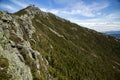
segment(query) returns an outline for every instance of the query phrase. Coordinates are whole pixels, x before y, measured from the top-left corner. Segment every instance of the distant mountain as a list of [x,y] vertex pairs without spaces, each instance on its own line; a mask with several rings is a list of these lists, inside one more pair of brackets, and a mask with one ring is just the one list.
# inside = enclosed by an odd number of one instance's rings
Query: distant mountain
[[104,33],[115,37],[120,39],[120,31],[106,31],[108,32],[104,32]]
[[33,5],[31,5],[24,9],[12,14],[4,12],[5,11],[0,11],[0,80],[120,80],[120,39],[115,38],[108,35],[103,34],[87,28],[82,27],[76,24],[64,19],[57,16],[51,13],[47,13],[42,11],[38,8]]

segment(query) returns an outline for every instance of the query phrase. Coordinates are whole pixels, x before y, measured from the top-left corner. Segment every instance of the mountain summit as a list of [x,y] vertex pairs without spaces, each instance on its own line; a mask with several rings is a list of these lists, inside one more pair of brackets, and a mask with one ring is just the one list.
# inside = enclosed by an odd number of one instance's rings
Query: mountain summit
[[47,14],[47,13],[42,11],[37,7],[34,6],[36,5],[31,5],[27,7],[26,8],[19,11],[13,14],[16,14],[20,16],[25,14],[30,16],[37,15],[42,16],[46,16]]
[[115,38],[101,33],[99,33],[93,30],[86,28],[80,26],[67,20],[61,18],[51,13],[47,13],[42,11],[38,8],[33,5],[31,5],[24,9],[12,14],[4,12],[5,11],[0,11],[0,80],[119,80],[120,78],[120,39]]

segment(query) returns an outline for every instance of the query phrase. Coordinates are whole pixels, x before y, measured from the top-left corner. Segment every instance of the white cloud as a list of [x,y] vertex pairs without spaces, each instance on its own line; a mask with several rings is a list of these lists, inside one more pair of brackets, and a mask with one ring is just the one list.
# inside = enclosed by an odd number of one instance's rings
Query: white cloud
[[55,14],[59,14],[60,12],[61,11],[54,9],[52,9],[49,11]]
[[47,12],[47,9],[45,8],[41,8],[39,9],[45,12]]
[[79,18],[75,18],[71,17],[73,18],[67,18],[70,20],[79,24],[79,23],[83,22],[87,22],[87,23],[91,22],[94,23],[92,22],[96,23],[101,22],[99,23],[104,22],[113,22],[114,21],[115,23],[115,20],[120,19],[120,14],[119,16],[120,12],[114,12],[109,14],[101,16],[100,16],[96,18],[89,18],[82,20],[84,19],[80,20]]
[[18,10],[17,9],[9,5],[5,4],[0,4],[0,7],[8,9],[14,12],[14,11]]
[[[61,14],[66,15],[64,14],[69,15],[80,15],[88,17],[94,17],[102,14],[101,13],[100,11],[103,9],[104,9],[109,6],[108,2],[102,2],[100,3],[94,2],[90,4],[86,4],[85,2],[81,0],[80,1],[74,0],[76,1],[72,0],[73,1],[65,0],[58,0],[58,4],[59,3],[67,3],[65,7],[60,9],[53,10],[49,10],[49,11],[54,13],[54,12],[59,15]],[[57,2],[56,0],[55,1]]]
[[120,22],[110,21],[108,20],[113,20],[115,18],[116,20],[116,16],[118,18],[116,15],[112,16],[109,15],[118,14],[116,13],[112,13],[106,16],[104,16],[100,18],[96,18],[83,20],[78,19],[74,18],[69,18],[69,20],[75,23],[77,23],[77,24],[82,26],[85,27],[92,29],[93,29],[100,32],[109,31],[113,31],[120,30]]
[[[54,0],[55,3],[60,4],[64,4],[69,3],[70,4],[74,2],[79,1],[77,0]],[[79,0],[80,1],[82,0]]]
[[90,22],[77,22],[79,23],[76,23],[80,25],[88,28],[93,29],[100,32],[111,31],[115,31],[120,30],[120,22],[103,22],[99,23],[98,21],[98,23]]
[[107,16],[107,18],[113,18],[111,19],[120,18],[120,12],[114,12],[116,13],[112,13]]
[[[0,3],[0,7],[4,8],[8,11],[13,12],[18,11],[19,8],[14,6],[15,5],[10,4],[6,4]],[[29,6],[28,5],[17,0],[10,0],[11,2],[21,7],[22,8],[27,7],[25,6]]]
[[73,6],[71,13],[73,14],[77,14],[88,17],[93,17],[99,15],[97,14],[101,12],[99,11],[105,8],[108,7],[108,3],[97,3],[93,2],[92,4],[86,4],[83,2],[79,2],[76,4],[74,5],[76,6],[72,5],[72,8]]
[[28,5],[17,0],[10,0],[11,2],[23,8],[27,6],[28,6]]

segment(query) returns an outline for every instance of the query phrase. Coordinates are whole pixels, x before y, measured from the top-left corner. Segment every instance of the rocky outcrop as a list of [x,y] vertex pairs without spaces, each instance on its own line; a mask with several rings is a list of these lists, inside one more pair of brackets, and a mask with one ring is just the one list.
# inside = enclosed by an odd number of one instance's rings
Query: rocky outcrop
[[[0,60],[0,79],[4,79],[17,80],[33,80],[33,71],[30,69],[33,67],[35,68],[35,72],[39,75],[40,75],[40,63],[38,57],[38,56],[42,56],[40,54],[39,52],[34,50],[31,48],[31,44],[29,43],[28,38],[32,40],[35,43],[35,41],[36,40],[32,39],[32,35],[35,31],[35,29],[32,25],[30,18],[29,17],[27,21],[26,22],[26,18],[21,19],[21,17],[16,16],[8,14],[9,13],[4,12],[0,12],[0,58],[1,60],[6,59],[8,61],[7,65],[4,64],[6,64],[5,60],[3,64]],[[6,72],[3,72],[4,69],[6,69]],[[6,65],[3,67],[1,66],[4,65]],[[27,38],[26,37],[27,34]],[[43,57],[39,57],[41,58]],[[6,68],[7,66],[7,70]]]
[[[5,64],[7,63],[5,62],[1,62],[0,60],[1,65],[2,64],[0,67],[0,71],[1,69],[0,74],[0,79],[4,79],[9,80],[7,79],[16,80],[31,80],[33,79],[31,71],[29,67],[29,65],[28,67],[25,63],[21,62],[20,57],[19,59],[18,53],[20,56],[20,54],[17,48],[14,48],[12,47],[13,43],[12,44],[8,42],[10,42],[9,36],[10,38],[10,27],[9,22],[12,21],[12,17],[8,15],[4,12],[1,12],[0,15],[2,15],[2,17],[0,17],[1,18],[3,19],[0,20],[2,24],[0,26],[0,59],[3,58],[7,60],[8,60],[8,64],[7,67]],[[8,68],[6,69],[8,70],[4,73],[3,69],[4,70],[7,68],[3,68],[6,67]],[[5,65],[4,67],[1,66],[4,65]],[[2,74],[2,78],[1,76]]]

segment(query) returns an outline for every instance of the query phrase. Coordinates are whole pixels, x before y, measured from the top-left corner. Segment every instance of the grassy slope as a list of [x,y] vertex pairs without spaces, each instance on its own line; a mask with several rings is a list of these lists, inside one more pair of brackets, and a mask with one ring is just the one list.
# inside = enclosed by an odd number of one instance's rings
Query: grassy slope
[[[33,25],[36,29],[36,31],[33,35],[33,39],[35,39],[37,43],[35,44],[37,45],[32,45],[32,41],[31,44],[33,49],[37,50],[48,60],[49,64],[49,71],[53,78],[59,80],[104,80],[119,80],[120,78],[120,64],[119,66],[120,60],[120,51],[119,53],[120,45],[120,40],[119,42],[115,40],[115,38],[108,36],[102,34],[79,26],[73,23],[71,23],[68,21],[63,21],[52,14],[51,13],[47,13],[49,14],[49,18],[44,18],[41,16],[36,15],[34,19],[32,20],[33,24]],[[50,28],[54,30],[65,37],[64,39],[60,37],[59,37],[51,31],[48,29]],[[19,14],[20,16],[20,12],[15,14]],[[51,48],[51,44],[52,46],[54,48]],[[29,40],[27,37],[25,38]]]

